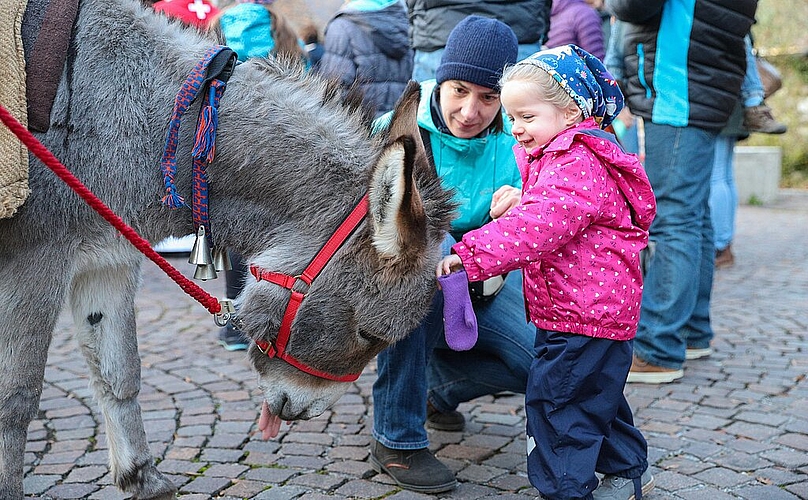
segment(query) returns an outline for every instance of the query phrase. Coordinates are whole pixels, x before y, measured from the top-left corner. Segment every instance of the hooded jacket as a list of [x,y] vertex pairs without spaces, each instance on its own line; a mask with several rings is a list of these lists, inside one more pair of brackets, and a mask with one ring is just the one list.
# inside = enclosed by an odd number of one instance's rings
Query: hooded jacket
[[458,204],[458,218],[452,223],[452,233],[457,236],[469,230],[478,228],[488,221],[491,202],[495,191],[505,185],[521,188],[521,179],[512,150],[515,140],[511,134],[510,124],[506,119],[504,130],[500,133],[490,133],[482,137],[462,139],[440,130],[433,120],[431,108],[432,97],[437,98],[435,92],[436,80],[421,82],[422,95],[417,117],[419,127],[428,133],[430,140],[430,147],[436,171],[442,182],[444,188],[454,190],[454,202]]
[[413,69],[413,52],[410,48],[408,33],[409,26],[405,6],[398,0],[355,0],[348,3],[334,15],[326,27],[323,46],[324,53],[317,70],[325,75],[339,78],[347,88],[356,81],[364,94],[366,103],[374,109],[377,116],[392,110],[411,77]]
[[524,185],[521,202],[501,217],[479,229],[467,233],[452,249],[461,258],[470,281],[478,281],[522,267],[524,276],[524,293],[529,320],[543,329],[622,341],[634,338],[639,320],[642,286],[640,267],[640,251],[647,245],[649,228],[656,211],[655,198],[642,166],[636,156],[624,153],[616,143],[592,134],[591,130],[599,130],[594,120],[590,118],[562,132],[544,146],[529,155],[519,146],[514,148]]

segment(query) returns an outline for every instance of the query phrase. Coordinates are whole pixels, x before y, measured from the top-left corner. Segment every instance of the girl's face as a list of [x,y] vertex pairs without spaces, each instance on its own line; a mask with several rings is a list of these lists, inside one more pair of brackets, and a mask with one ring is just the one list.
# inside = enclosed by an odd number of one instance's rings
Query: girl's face
[[581,114],[575,105],[567,109],[563,109],[544,101],[539,93],[539,86],[527,81],[516,80],[508,82],[503,86],[501,96],[502,104],[512,125],[512,134],[519,144],[528,152],[546,144],[560,132],[568,128],[579,121]]
[[445,123],[454,136],[463,139],[469,139],[475,137],[490,126],[501,109],[499,93],[491,89],[468,82],[456,80],[447,80],[440,85],[440,104]]

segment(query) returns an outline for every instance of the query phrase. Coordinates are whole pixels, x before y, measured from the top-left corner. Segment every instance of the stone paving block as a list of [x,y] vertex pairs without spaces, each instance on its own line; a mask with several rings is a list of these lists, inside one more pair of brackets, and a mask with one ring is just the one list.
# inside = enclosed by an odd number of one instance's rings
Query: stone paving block
[[702,482],[674,471],[663,471],[654,475],[656,487],[671,492],[687,488],[691,488],[702,485]]
[[237,449],[229,450],[231,449],[211,448],[203,448],[200,459],[207,462],[219,462],[226,463],[239,461],[244,454],[244,450]]
[[342,495],[347,497],[364,499],[365,498],[378,498],[388,494],[395,489],[389,486],[382,484],[365,480],[358,479],[356,480],[351,480],[341,486],[335,490],[336,494]]
[[195,462],[184,460],[162,460],[157,466],[158,470],[165,473],[182,474],[187,474],[196,473],[208,464],[205,462]]
[[760,456],[737,452],[732,453],[728,453],[713,457],[712,460],[717,464],[738,471],[746,471],[748,472],[772,466],[773,465],[771,461],[766,460]]
[[313,470],[320,470],[325,466],[330,463],[330,460],[324,458],[307,456],[282,456],[277,460],[276,464],[281,466],[290,467]]
[[30,475],[24,478],[23,483],[23,488],[26,495],[39,494],[47,490],[55,485],[57,481],[61,479],[62,475],[56,475],[36,474],[34,475]]
[[305,488],[297,486],[276,486],[263,491],[254,497],[253,500],[291,500],[299,497],[307,492]]
[[[808,451],[808,435],[804,435],[796,433],[789,433],[780,436],[775,439],[775,443],[776,442],[794,449],[800,450],[804,452]],[[808,411],[808,408],[805,410]]]
[[401,490],[385,498],[385,500],[428,500],[436,497],[432,495],[423,494],[405,490]]
[[36,466],[33,470],[35,474],[39,474],[46,475],[54,474],[63,475],[67,473],[72,469],[73,465],[72,463],[60,463],[58,464],[43,464]]
[[769,450],[761,454],[761,457],[778,465],[793,468],[803,467],[808,465],[808,455],[804,452],[782,448],[773,450]]
[[358,460],[359,461],[366,459],[369,454],[369,449],[364,446],[335,446],[327,449],[328,457],[335,460],[340,459]]
[[297,469],[270,467],[252,468],[246,473],[245,478],[266,483],[277,484],[285,483],[286,481],[295,476],[302,473],[302,471]]
[[88,498],[88,500],[126,500],[132,497],[128,494],[124,493],[115,487],[111,486],[106,486],[92,493]]
[[349,481],[345,478],[332,475],[312,473],[305,473],[292,478],[285,484],[290,485],[297,485],[305,488],[329,491],[333,490]]
[[92,482],[103,476],[107,473],[107,467],[99,466],[89,466],[85,467],[80,467],[72,469],[68,475],[64,480],[65,483],[75,483],[73,482],[87,483]]
[[372,477],[375,473],[371,465],[366,461],[344,460],[336,461],[326,466],[326,470],[330,473],[335,473],[365,479]]
[[693,476],[691,476],[707,484],[713,485],[723,489],[730,488],[743,484],[750,483],[755,481],[754,477],[744,473],[740,473],[720,467],[714,467],[698,473]]
[[231,485],[230,479],[225,478],[201,476],[194,479],[180,488],[181,492],[206,494],[213,498],[215,496],[220,492]]
[[508,472],[507,470],[494,467],[474,464],[471,464],[457,474],[457,479],[462,481],[487,484],[491,482],[494,478],[505,476]]
[[512,437],[492,435],[476,434],[467,437],[463,440],[463,444],[467,446],[489,448],[495,450],[497,450],[507,445],[512,441]]
[[798,500],[797,496],[783,489],[769,485],[762,485],[758,486],[743,487],[733,491],[733,493],[747,500]]
[[54,486],[45,492],[45,495],[60,500],[84,499],[85,498],[98,489],[99,488],[91,484],[73,483],[71,484],[63,484]]
[[479,463],[492,455],[494,451],[487,448],[452,444],[445,447],[440,450],[437,455],[440,458],[444,457],[471,461]]
[[237,480],[233,485],[221,492],[224,497],[231,497],[238,499],[251,498],[268,488],[267,484],[263,482],[246,480]]
[[795,495],[800,499],[804,499],[808,498],[808,481],[805,480],[798,483],[792,484],[784,487],[789,492]]
[[496,477],[489,481],[489,485],[503,491],[520,492],[531,494],[535,497],[538,493],[530,483],[529,479],[525,475],[517,474],[504,474],[506,475]]
[[235,449],[239,448],[247,441],[248,437],[247,433],[218,433],[211,436],[211,437],[206,444],[206,447],[214,448]]
[[204,475],[210,477],[222,477],[231,479],[231,480],[236,478],[249,469],[249,467],[235,463],[230,463],[226,464],[213,464],[204,471]]
[[333,438],[327,434],[308,432],[295,432],[287,435],[283,441],[284,445],[291,443],[299,443],[316,444],[328,446],[333,445]]
[[300,455],[319,456],[326,452],[327,446],[323,445],[301,443],[299,442],[290,441],[283,444],[278,452],[280,454],[289,456]]
[[676,492],[676,497],[686,500],[735,500],[738,498],[736,495],[730,494],[713,487],[702,487],[688,490],[681,490]]

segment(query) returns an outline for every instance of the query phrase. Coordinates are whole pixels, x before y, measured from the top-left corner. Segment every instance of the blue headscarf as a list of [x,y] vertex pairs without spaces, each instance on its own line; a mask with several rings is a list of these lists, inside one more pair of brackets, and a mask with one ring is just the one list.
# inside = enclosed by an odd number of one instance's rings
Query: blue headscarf
[[582,111],[584,118],[595,117],[601,128],[607,127],[622,109],[624,104],[623,96],[616,81],[599,59],[576,45],[571,44],[537,52],[525,59],[518,62],[517,66],[523,64],[532,64],[547,72],[569,95]]
[[265,6],[270,2],[259,3],[251,1],[238,3],[225,10],[219,18],[219,24],[227,45],[237,53],[239,61],[245,61],[254,57],[268,57],[275,45],[273,37],[271,17]]

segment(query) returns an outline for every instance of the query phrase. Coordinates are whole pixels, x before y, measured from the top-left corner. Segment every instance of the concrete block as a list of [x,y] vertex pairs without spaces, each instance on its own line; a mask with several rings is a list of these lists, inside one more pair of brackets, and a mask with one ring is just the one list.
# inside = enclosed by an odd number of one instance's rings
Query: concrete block
[[766,204],[775,201],[778,195],[782,163],[782,148],[778,146],[736,146],[734,157],[734,174],[739,204]]

